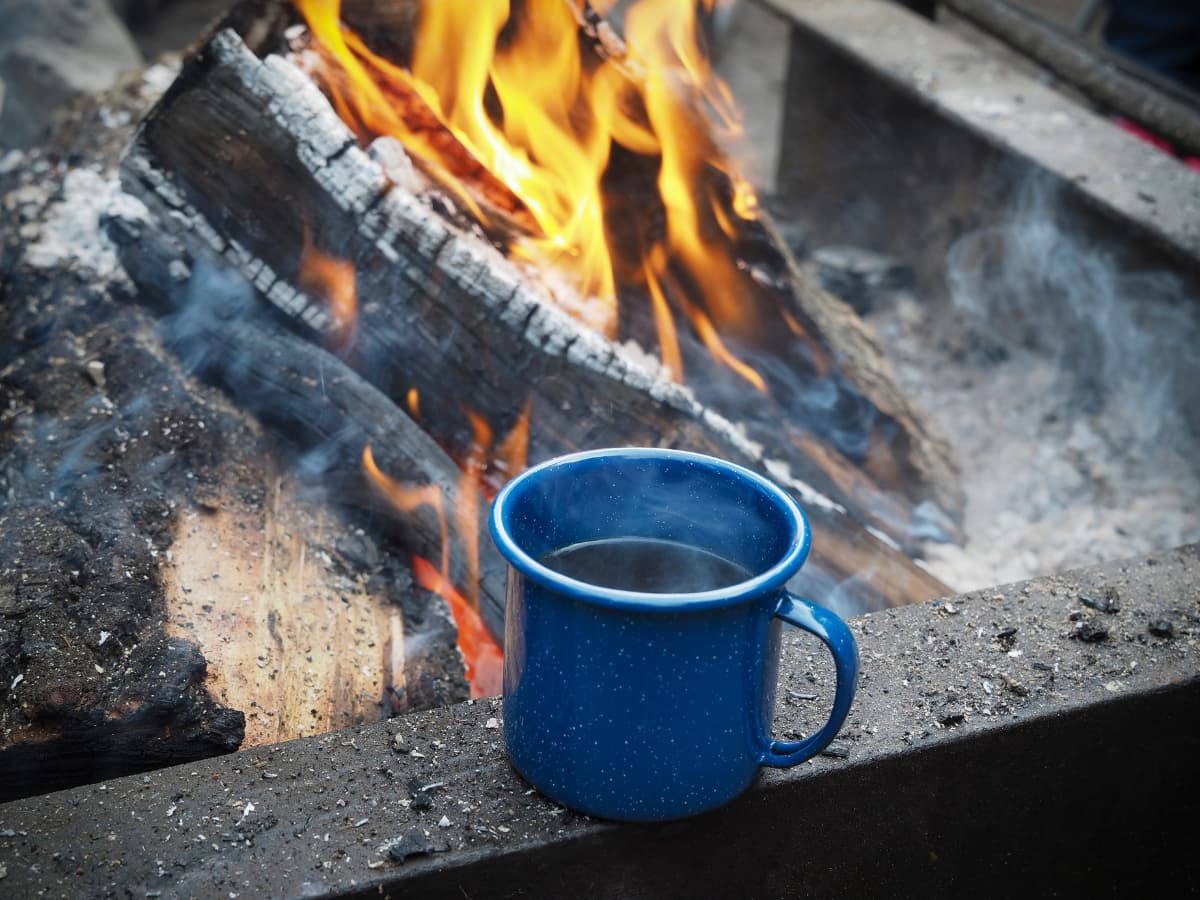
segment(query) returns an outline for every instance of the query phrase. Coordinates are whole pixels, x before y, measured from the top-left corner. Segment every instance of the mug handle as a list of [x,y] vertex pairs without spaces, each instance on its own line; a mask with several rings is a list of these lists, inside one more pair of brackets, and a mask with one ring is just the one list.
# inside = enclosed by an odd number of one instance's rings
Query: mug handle
[[762,761],[764,765],[780,768],[793,766],[814,756],[826,747],[838,733],[850,710],[858,676],[859,662],[857,645],[847,624],[834,613],[785,590],[774,615],[820,638],[833,654],[836,670],[836,688],[832,712],[828,721],[820,731],[800,741],[771,741]]

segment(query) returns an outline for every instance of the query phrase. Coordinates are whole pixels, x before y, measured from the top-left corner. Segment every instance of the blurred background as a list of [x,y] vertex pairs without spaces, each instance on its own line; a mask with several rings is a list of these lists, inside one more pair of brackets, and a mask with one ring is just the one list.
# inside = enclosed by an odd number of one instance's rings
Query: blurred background
[[[1200,3],[1187,0],[895,0],[1024,68],[1038,71],[1045,81],[1090,103],[1097,102],[1094,89],[1080,89],[1080,83],[1109,80],[1112,67],[1133,75],[1133,84],[1171,93],[1197,105],[1195,90],[1200,81]],[[56,113],[79,96],[109,89],[124,73],[184,50],[232,3],[227,0],[0,0],[0,149],[34,147],[46,133]],[[777,141],[755,140],[778,119],[778,95],[786,63],[787,33],[766,5],[746,0],[719,0],[710,18],[715,57],[746,108],[752,146],[765,148],[768,157],[759,161],[761,181],[771,182]],[[1132,107],[1149,100],[1136,92],[1125,98]],[[619,22],[621,3],[608,12]]]

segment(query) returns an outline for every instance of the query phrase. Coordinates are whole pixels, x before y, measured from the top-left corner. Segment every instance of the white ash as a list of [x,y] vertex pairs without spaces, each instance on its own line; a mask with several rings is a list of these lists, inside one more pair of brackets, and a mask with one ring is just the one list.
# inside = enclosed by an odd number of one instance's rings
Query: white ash
[[306,24],[297,23],[287,27],[283,32],[283,36],[288,46],[295,54],[308,47],[310,40],[310,34]]
[[368,157],[380,166],[390,181],[398,188],[415,194],[428,187],[419,175],[410,157],[399,140],[390,136],[383,136],[374,140],[368,148]]
[[111,278],[121,271],[115,246],[109,238],[102,224],[103,217],[116,215],[126,219],[144,219],[147,215],[144,205],[121,190],[116,178],[106,178],[89,168],[71,169],[64,177],[60,198],[52,204],[46,215],[38,236],[25,250],[25,261],[36,268],[51,269],[70,263],[101,278]]
[[930,339],[938,330],[938,313],[903,294],[867,319],[882,337],[902,388],[925,408],[951,442],[962,467],[963,488],[966,494],[965,547],[927,543],[923,565],[953,588],[965,591],[1170,548],[1200,539],[1200,483],[1194,445],[1190,454],[1183,443],[1140,440],[1118,404],[1092,413],[1066,403],[1059,364],[1053,359],[1010,345],[1006,360],[987,362],[948,339]]
[[620,343],[621,350],[632,363],[649,372],[654,373],[656,377],[666,380],[672,380],[672,374],[669,368],[664,366],[658,356],[651,353],[639,343],[631,338]]
[[[297,149],[298,155],[319,175],[340,152],[356,143],[355,138],[323,96],[315,82],[291,61],[275,54],[260,61],[244,44],[236,33],[227,29],[215,35],[208,47],[217,61],[251,88],[254,96],[265,101],[270,116],[290,133],[303,137]],[[345,185],[339,185],[337,190],[344,191]]]
[[[806,506],[823,508],[840,513],[846,513],[846,509],[806,483],[793,476],[787,462],[775,459],[763,459],[763,465],[768,474],[783,485],[792,489]],[[761,457],[762,448],[755,444],[757,448],[756,457]],[[878,536],[883,538],[883,534],[873,529],[869,529]],[[889,545],[896,546],[890,539],[884,538]],[[741,425],[735,427],[740,431]],[[728,423],[731,428],[736,426]]]
[[103,361],[96,359],[85,362],[84,371],[96,387],[103,389],[106,383],[106,376],[105,365]]
[[527,276],[529,282],[536,283],[554,305],[568,316],[590,330],[603,334],[610,329],[614,321],[616,308],[614,302],[580,292],[571,274],[549,261],[513,261],[514,265]]
[[[25,161],[26,155],[22,150],[13,148],[0,156],[0,176],[7,175],[19,168]],[[2,82],[0,82],[0,108],[2,108],[3,100],[3,89]]]
[[121,128],[128,124],[131,120],[131,116],[128,110],[113,110],[106,106],[98,110],[97,116],[103,126],[109,129]]
[[142,80],[141,91],[143,95],[149,98],[161,97],[178,77],[180,66],[169,64],[163,60],[148,66],[142,73]]

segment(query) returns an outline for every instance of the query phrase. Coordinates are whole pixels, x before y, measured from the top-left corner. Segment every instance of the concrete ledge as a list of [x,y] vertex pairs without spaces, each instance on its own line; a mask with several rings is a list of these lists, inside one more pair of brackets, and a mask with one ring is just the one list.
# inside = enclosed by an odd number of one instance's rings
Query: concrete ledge
[[[0,806],[0,894],[16,897],[412,896],[485,898],[514,896],[729,897],[965,895],[1135,894],[1200,891],[1200,870],[1189,820],[1200,801],[1200,545],[1162,554],[857,618],[864,672],[857,704],[832,754],[788,771],[766,772],[747,796],[708,816],[662,826],[617,826],[559,809],[529,789],[504,761],[499,728],[500,702],[482,701]],[[776,728],[784,736],[814,728],[826,704],[832,672],[819,648],[794,632],[786,638]]]
[[762,0],[793,26],[778,186],[790,209],[798,211],[817,242],[862,245],[915,262],[928,288],[939,286],[947,248],[957,237],[1029,200],[1022,192],[1040,177],[1038,191],[1057,190],[1055,205],[1133,267],[1172,270],[1194,280],[1200,273],[1200,174],[1124,132],[1103,117],[951,33],[887,0]]

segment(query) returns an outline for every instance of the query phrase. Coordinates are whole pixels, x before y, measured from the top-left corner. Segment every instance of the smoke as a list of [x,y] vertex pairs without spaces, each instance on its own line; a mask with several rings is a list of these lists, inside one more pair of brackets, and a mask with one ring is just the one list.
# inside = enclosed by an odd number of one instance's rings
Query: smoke
[[[358,379],[340,360],[287,329],[256,295],[252,286],[237,269],[196,259],[188,279],[171,292],[168,311],[157,322],[158,333],[186,373],[220,387],[238,409],[254,416],[266,427],[270,440],[264,444],[275,460],[263,468],[284,474],[286,507],[298,509],[296,522],[332,522],[332,529],[317,528],[307,537],[310,554],[324,558],[333,579],[335,571],[400,607],[403,624],[402,649],[395,658],[404,668],[391,674],[406,685],[399,700],[412,710],[445,703],[448,685],[462,678],[462,670],[447,666],[458,658],[446,652],[455,641],[455,625],[445,604],[414,588],[409,562],[411,550],[369,501],[362,477],[361,456],[372,423],[357,419],[334,401],[336,387]],[[330,520],[320,513],[330,509]]]
[[[313,352],[305,364],[303,384],[315,376],[315,392],[299,391],[287,384],[284,374],[290,369],[285,350],[277,342],[300,342],[274,323],[257,299],[251,284],[235,269],[198,259],[187,282],[170,297],[172,311],[162,317],[158,326],[160,335],[187,373],[219,384],[238,406],[275,428],[285,437],[291,471],[299,477],[299,486],[308,501],[322,503],[330,474],[337,470],[357,476],[358,458],[364,437],[360,429],[347,429],[336,412],[325,405],[324,354]],[[278,357],[277,372],[261,363],[265,353]],[[294,357],[290,363],[293,368],[301,365]]]
[[1200,336],[1200,313],[1181,279],[1167,272],[1130,271],[1113,250],[1068,224],[1054,188],[1043,180],[1029,179],[1008,214],[991,225],[959,238],[947,255],[946,280],[953,304],[970,324],[1003,344],[1028,350],[1057,364],[1067,401],[1085,411],[1123,423],[1127,438],[1143,445],[1188,440],[1200,430],[1200,358],[1194,351]]
[[159,329],[164,341],[175,353],[184,369],[190,374],[201,375],[215,369],[236,368],[237,362],[232,349],[217,338],[222,327],[250,315],[257,307],[252,287],[241,274],[231,268],[214,265],[204,260],[198,260],[186,285],[172,294],[171,301],[174,311],[161,320]]
[[878,411],[873,404],[839,374],[801,378],[796,372],[804,372],[812,364],[804,357],[803,348],[797,341],[784,357],[750,353],[746,354],[775,388],[781,405],[791,419],[802,424],[813,433],[822,437],[849,459],[858,460],[865,458],[870,444],[872,430],[878,421]]
[[974,589],[1182,545],[1200,536],[1200,454],[1196,453],[1200,424],[1200,310],[1193,281],[1146,263],[1130,233],[1102,231],[1094,215],[1078,208],[1048,178],[1019,181],[988,224],[957,239],[945,257],[946,304],[902,298],[890,309],[878,310],[874,322],[888,334],[903,380],[951,440],[962,465],[962,487],[967,498],[963,546],[924,546],[925,561],[938,577],[958,590]]
[[864,598],[878,596],[878,586],[873,583],[879,569],[874,564],[853,575],[840,578],[823,568],[820,559],[814,556],[804,566],[789,582],[787,586],[790,591],[846,619],[866,613],[875,612],[885,608],[882,603],[872,606],[865,603]]

